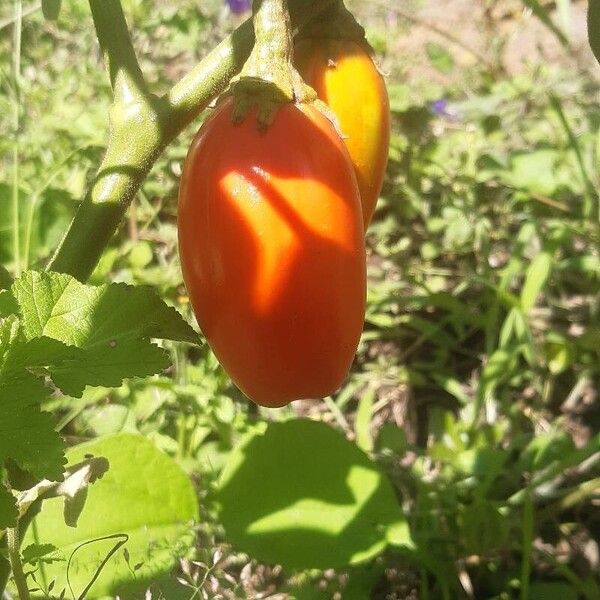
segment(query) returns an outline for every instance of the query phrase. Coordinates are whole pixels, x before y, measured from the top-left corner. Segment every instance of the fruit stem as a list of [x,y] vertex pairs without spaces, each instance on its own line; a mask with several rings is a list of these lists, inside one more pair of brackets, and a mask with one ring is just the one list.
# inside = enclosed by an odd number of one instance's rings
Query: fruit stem
[[232,83],[231,89],[234,99],[233,122],[240,122],[244,120],[249,110],[255,105],[257,106],[257,120],[259,128],[264,129],[271,124],[279,107],[284,104],[293,102],[295,98],[292,59],[293,48],[291,27],[287,0],[253,0],[253,22],[255,37],[255,45],[239,76]]

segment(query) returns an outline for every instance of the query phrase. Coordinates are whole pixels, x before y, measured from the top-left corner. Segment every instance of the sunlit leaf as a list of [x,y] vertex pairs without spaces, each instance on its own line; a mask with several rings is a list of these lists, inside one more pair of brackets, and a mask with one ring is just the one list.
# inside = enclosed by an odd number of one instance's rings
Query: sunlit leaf
[[[89,455],[106,457],[110,464],[109,471],[89,489],[86,503],[76,528],[65,526],[62,499],[53,499],[45,502],[24,540],[24,545],[43,543],[55,545],[58,555],[68,560],[72,556],[69,572],[71,584],[76,595],[86,586],[115,542],[116,535],[128,537],[125,547],[130,558],[127,563],[121,550],[112,556],[91,589],[88,598],[99,598],[118,595],[124,599],[143,597],[143,591],[149,582],[168,573],[177,559],[185,555],[193,544],[194,532],[189,525],[198,518],[198,504],[192,484],[177,464],[144,437],[131,434],[119,434],[76,446],[66,453],[70,463],[77,463]],[[55,591],[67,587],[65,562],[40,566],[38,580],[45,588],[51,580],[56,581]],[[140,568],[132,572],[132,566],[141,564]]]
[[389,543],[411,545],[409,531],[394,492],[388,480],[361,450],[326,424],[306,420],[294,420],[281,423],[270,423],[264,431],[251,433],[231,455],[222,475],[218,497],[221,518],[230,542],[259,560],[281,564],[289,568],[320,568],[340,566],[366,561],[381,552]]
[[521,307],[524,313],[529,312],[535,305],[539,296],[547,282],[552,270],[552,255],[546,252],[542,252],[536,256],[529,266],[526,272],[524,285],[521,294]]
[[80,349],[83,355],[77,359],[51,368],[52,379],[66,394],[80,396],[86,385],[105,386],[119,386],[126,377],[143,376],[157,373],[170,364],[170,358],[164,350],[149,341],[153,337],[192,342],[197,341],[197,335],[173,308],[168,307],[152,289],[118,284],[95,286],[84,285],[68,275],[30,271],[23,274],[13,285],[12,290],[22,314],[24,331],[28,339],[41,336],[49,337]]

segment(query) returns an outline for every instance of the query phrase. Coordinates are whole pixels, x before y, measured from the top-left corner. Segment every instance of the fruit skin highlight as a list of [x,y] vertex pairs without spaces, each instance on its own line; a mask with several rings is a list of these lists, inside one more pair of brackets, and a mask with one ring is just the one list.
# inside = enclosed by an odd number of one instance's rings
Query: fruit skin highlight
[[382,186],[388,158],[390,137],[390,104],[385,82],[364,44],[348,39],[326,39],[311,38],[298,41],[295,47],[294,62],[303,78],[317,93],[319,98],[331,108],[337,119],[356,172],[361,198],[365,231],[371,221]]
[[191,144],[182,174],[178,216],[179,247],[184,279],[196,318],[211,348],[236,385],[253,401],[263,406],[278,407],[300,398],[321,398],[332,393],[342,384],[351,365],[363,327],[366,296],[366,272],[363,222],[358,187],[349,154],[331,123],[314,106],[287,104],[280,108],[272,125],[265,131],[258,131],[253,111],[240,125],[231,123],[232,101],[227,100],[207,119]]

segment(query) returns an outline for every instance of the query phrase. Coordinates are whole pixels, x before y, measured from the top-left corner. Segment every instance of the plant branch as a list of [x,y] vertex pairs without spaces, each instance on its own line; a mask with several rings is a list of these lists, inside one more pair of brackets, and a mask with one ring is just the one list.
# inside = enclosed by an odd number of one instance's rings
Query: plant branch
[[[109,461],[103,457],[90,457],[65,469],[63,481],[55,481],[43,480],[37,483],[30,488],[19,493],[17,497],[17,503],[19,514],[18,528],[6,530],[6,540],[2,530],[0,530],[0,548],[7,547],[9,558],[8,564],[0,555],[0,596],[4,590],[12,567],[14,577],[18,587],[19,574],[15,569],[15,565],[23,571],[19,552],[20,542],[34,517],[40,512],[43,501],[55,497],[63,497],[65,504],[64,513],[65,523],[74,528],[84,504],[80,502],[88,487],[103,476],[109,468]],[[19,592],[21,600],[30,596],[24,596],[19,587]]]
[[4,530],[0,536],[0,597],[1,599],[9,579],[11,571],[10,563],[3,553],[5,550],[7,553],[7,547],[6,540],[4,534]]
[[592,219],[595,208],[594,204],[597,203],[597,213],[594,218],[600,223],[600,198],[596,193],[594,185],[586,167],[582,152],[576,136],[571,127],[568,121],[559,98],[554,94],[550,94],[550,104],[556,113],[563,128],[567,136],[570,148],[573,150],[581,176],[584,192],[583,196],[584,200],[584,217]]
[[[162,151],[214,98],[225,90],[231,78],[239,72],[250,53],[254,40],[252,23],[248,20],[214,49],[188,74],[163,97],[157,98],[144,91],[125,111],[120,103],[115,104],[111,110],[111,132],[105,157],[56,254],[47,269],[68,273],[82,281],[88,278],[146,176]],[[308,0],[289,0],[290,14],[294,28],[300,28],[332,4],[336,0],[313,0],[308,7]],[[128,59],[113,56],[124,50],[123,39],[113,43],[111,35],[100,33],[110,69],[117,69],[113,79],[117,85],[120,71],[135,73],[131,55]],[[110,0],[106,7],[118,4],[117,0]],[[92,4],[102,4],[102,0],[90,0]],[[122,36],[125,27],[122,22],[119,28]],[[106,21],[96,18],[103,28]]]
[[20,553],[19,533],[17,528],[9,528],[7,531],[7,543],[9,559],[15,584],[16,585],[20,600],[30,600],[30,596],[25,575],[23,569]]
[[146,85],[130,38],[120,0],[89,0],[92,15],[100,48],[106,63],[112,88],[117,92],[121,78],[125,75],[136,88],[145,89]]

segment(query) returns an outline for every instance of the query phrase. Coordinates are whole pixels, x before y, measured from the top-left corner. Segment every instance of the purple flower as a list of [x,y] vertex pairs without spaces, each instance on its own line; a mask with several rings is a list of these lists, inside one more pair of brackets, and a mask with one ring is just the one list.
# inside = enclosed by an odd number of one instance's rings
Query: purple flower
[[251,0],[226,0],[226,3],[234,14],[242,14],[247,11],[251,10],[251,4],[252,4]]
[[432,113],[438,117],[442,117],[452,122],[456,122],[460,120],[459,115],[456,109],[452,107],[446,99],[442,98],[429,103],[429,107]]
[[447,114],[448,104],[447,99],[438,99],[430,104],[430,108],[433,113],[440,116]]

